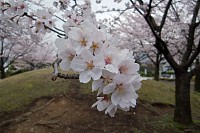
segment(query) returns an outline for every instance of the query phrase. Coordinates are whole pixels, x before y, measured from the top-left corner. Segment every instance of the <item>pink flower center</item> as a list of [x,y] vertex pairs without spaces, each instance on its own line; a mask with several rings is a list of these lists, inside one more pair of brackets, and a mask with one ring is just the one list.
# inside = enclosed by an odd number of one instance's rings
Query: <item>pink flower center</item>
[[107,64],[111,64],[112,62],[112,56],[110,55],[111,56],[106,56],[105,61],[106,66]]

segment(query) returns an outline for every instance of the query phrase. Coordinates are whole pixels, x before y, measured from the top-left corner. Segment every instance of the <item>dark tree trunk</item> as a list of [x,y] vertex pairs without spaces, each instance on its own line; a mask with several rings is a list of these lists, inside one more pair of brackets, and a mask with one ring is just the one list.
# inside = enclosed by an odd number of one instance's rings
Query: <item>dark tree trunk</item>
[[3,65],[4,63],[3,57],[0,57],[0,78],[2,79],[6,78],[5,69]]
[[190,103],[190,81],[191,79],[187,71],[178,71],[180,72],[176,72],[176,76],[175,83],[176,87],[175,100],[174,120],[174,121],[182,124],[186,124],[188,125],[192,124],[191,108]]
[[156,62],[155,66],[154,75],[154,80],[159,81],[159,62]]
[[[194,88],[195,86],[195,91],[200,92],[200,72],[197,72],[195,75],[195,85]],[[199,65],[199,59],[197,59],[196,62],[196,66]]]

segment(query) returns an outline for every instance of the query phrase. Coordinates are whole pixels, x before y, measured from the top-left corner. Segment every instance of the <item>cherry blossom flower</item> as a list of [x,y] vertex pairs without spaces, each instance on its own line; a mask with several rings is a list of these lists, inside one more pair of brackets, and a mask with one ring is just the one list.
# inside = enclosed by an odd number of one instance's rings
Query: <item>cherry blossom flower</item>
[[110,104],[105,111],[105,114],[109,114],[111,117],[115,117],[114,116],[117,110],[117,106],[116,106],[112,104]]
[[71,43],[69,39],[59,38],[55,41],[55,45],[57,46],[58,50],[58,58],[62,59],[62,63],[61,61],[60,66],[62,69],[62,70],[66,71],[70,70],[70,66],[71,62],[76,55],[76,53],[71,47]]
[[17,15],[21,16],[24,12],[28,12],[28,6],[22,1],[24,0],[19,0],[17,1],[9,1],[10,6],[7,11],[7,13],[14,15]]
[[74,58],[71,63],[71,68],[75,71],[80,72],[80,74],[79,78],[80,82],[86,83],[90,81],[92,77],[93,80],[98,80],[100,78],[102,74],[102,70],[105,64],[104,63],[103,59],[100,55],[98,56],[94,56],[89,50],[85,50],[81,52],[80,56],[74,57]]
[[112,80],[115,75],[115,74],[110,72],[106,70],[103,70],[102,73],[102,75],[100,79],[98,80],[94,80],[92,84],[92,91],[94,91],[98,90],[97,96],[101,94],[103,92],[103,88],[110,83],[112,83]]
[[91,36],[87,31],[84,31],[78,28],[71,28],[71,30],[68,34],[70,39],[71,39],[75,42],[73,42],[73,47],[77,54],[78,54],[82,53],[80,52],[86,49],[89,49],[92,43]]
[[106,95],[103,97],[97,97],[97,99],[98,101],[93,104],[92,107],[93,107],[97,106],[97,110],[100,111],[102,111],[106,109],[111,103],[107,97]]
[[128,80],[126,76],[121,74],[120,75],[116,75],[113,79],[113,82],[109,84],[105,87],[104,86],[103,92],[104,94],[108,94],[112,93],[111,96],[111,100],[113,104],[113,105],[118,106],[118,105],[122,108],[126,108],[130,107],[133,100],[133,99],[137,99],[138,96],[137,95],[135,92],[134,87],[131,83],[130,80]]
[[139,64],[135,63],[134,64],[134,60],[123,60],[119,65],[119,70],[120,74],[124,74],[125,75],[130,74],[134,74],[138,72],[139,70]]
[[103,48],[102,52],[103,52],[104,59],[105,63],[105,69],[113,73],[118,73],[118,69],[119,57],[116,53],[119,53],[119,50],[115,47],[106,47],[108,48]]

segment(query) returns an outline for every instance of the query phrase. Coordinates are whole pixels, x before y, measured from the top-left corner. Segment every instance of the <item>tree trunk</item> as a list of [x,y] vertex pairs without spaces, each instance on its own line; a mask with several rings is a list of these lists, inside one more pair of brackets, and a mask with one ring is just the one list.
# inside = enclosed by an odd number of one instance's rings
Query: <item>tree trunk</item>
[[155,66],[154,75],[154,80],[159,81],[159,62],[156,62]]
[[[194,88],[195,86],[195,91],[200,92],[200,72],[199,72],[195,74],[195,83]],[[197,59],[196,62],[196,66],[199,65],[199,59]]]
[[180,71],[175,73],[176,75],[175,83],[176,87],[175,98],[175,104],[174,117],[174,121],[182,124],[186,124],[188,125],[192,124],[191,108],[190,103],[190,82],[191,78],[190,78],[188,73],[186,72],[188,71]]
[[3,57],[0,57],[0,79],[2,79],[6,78],[5,69],[3,65],[4,65],[4,62]]

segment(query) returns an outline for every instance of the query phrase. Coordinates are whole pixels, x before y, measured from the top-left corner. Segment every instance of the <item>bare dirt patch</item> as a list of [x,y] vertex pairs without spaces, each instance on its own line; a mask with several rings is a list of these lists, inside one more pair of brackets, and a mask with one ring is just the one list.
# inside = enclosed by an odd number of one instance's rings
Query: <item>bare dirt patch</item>
[[[161,119],[164,114],[171,114],[173,111],[173,109],[168,107],[164,108],[155,107],[147,102],[143,101],[139,101],[137,108],[133,109],[129,112],[117,111],[117,112],[114,118],[103,114],[103,112],[99,112],[94,108],[91,109],[91,105],[95,102],[95,94],[90,94],[68,93],[66,94],[61,94],[56,97],[52,98],[42,98],[32,103],[28,110],[21,112],[21,114],[17,113],[8,114],[1,123],[8,120],[12,119],[25,118],[20,121],[15,121],[8,123],[1,127],[0,133],[99,133],[104,132],[108,133],[112,132],[114,133],[129,132],[136,132],[140,131],[145,132],[150,132],[158,130],[162,132],[162,129],[155,129],[158,127],[153,127],[151,122]],[[163,131],[171,132],[174,129],[163,129]]]

